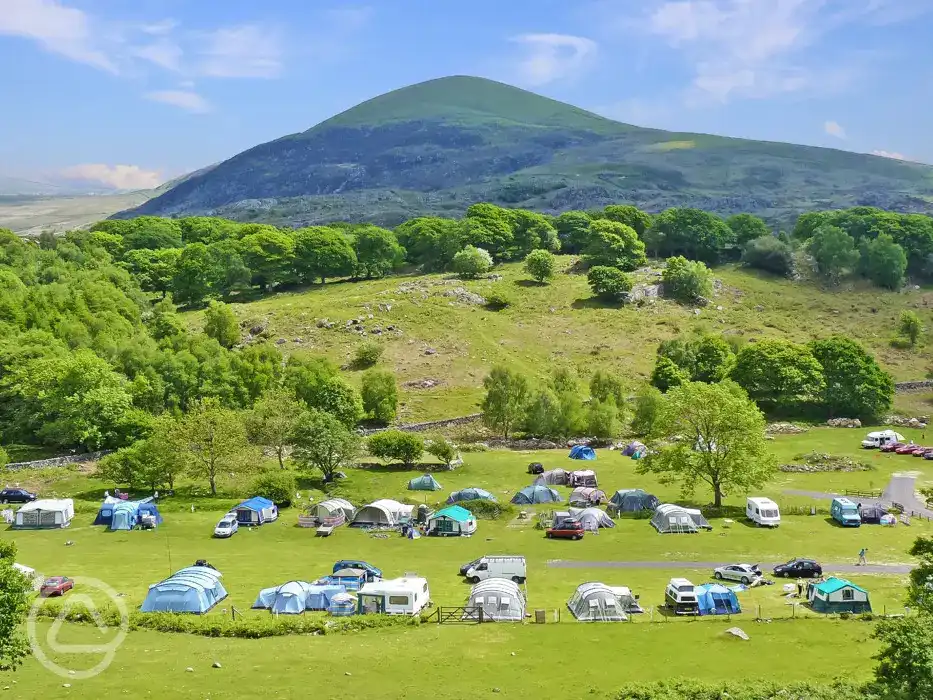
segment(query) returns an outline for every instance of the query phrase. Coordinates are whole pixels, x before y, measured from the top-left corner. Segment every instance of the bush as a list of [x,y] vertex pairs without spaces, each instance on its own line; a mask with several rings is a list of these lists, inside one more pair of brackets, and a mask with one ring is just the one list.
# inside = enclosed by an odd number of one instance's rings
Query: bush
[[600,299],[611,302],[623,302],[633,287],[633,279],[628,275],[615,267],[597,266],[590,269],[587,276],[588,283],[595,295]]
[[462,278],[467,279],[472,279],[488,272],[493,267],[493,261],[491,256],[486,250],[472,246],[467,246],[454,256],[451,266],[453,270]]
[[526,257],[524,263],[524,269],[532,278],[539,282],[543,282],[550,279],[554,276],[555,268],[555,256],[547,250],[537,249],[529,253]]
[[297,490],[297,483],[294,475],[288,471],[269,471],[261,473],[253,480],[251,488],[251,495],[264,497],[272,501],[279,507],[286,507],[290,506]]
[[397,413],[398,393],[395,376],[390,370],[371,369],[364,373],[362,380],[361,396],[366,416],[372,420],[385,424],[395,419]]
[[713,287],[712,273],[704,263],[699,261],[692,262],[681,256],[668,258],[666,267],[662,274],[662,278],[665,296],[683,302],[689,303],[697,301],[700,297],[708,297],[712,295]]
[[204,333],[214,339],[223,347],[230,348],[240,342],[240,329],[235,315],[230,307],[222,302],[212,301],[204,313]]
[[369,452],[374,456],[383,459],[400,461],[406,465],[413,465],[422,455],[424,451],[424,440],[418,435],[397,430],[388,430],[369,437],[368,445]]
[[475,500],[461,501],[456,504],[471,512],[477,519],[494,520],[505,518],[510,518],[515,508],[510,504],[503,504],[482,499]]
[[0,446],[0,468],[5,467],[10,461],[9,456],[2,446]]
[[513,301],[512,297],[500,286],[492,288],[489,292],[485,293],[486,307],[491,310],[498,311],[506,308],[512,305]]
[[427,452],[441,461],[446,467],[450,468],[450,464],[457,457],[457,447],[448,439],[444,436],[439,434],[431,437],[426,449]]
[[724,700],[770,700],[781,698],[788,700],[806,699],[811,700],[846,700],[867,699],[874,696],[866,695],[862,686],[854,681],[835,681],[828,683],[797,682],[786,684],[770,681],[732,681],[722,684],[708,684],[702,681],[678,679],[655,682],[627,684],[613,696],[614,700]]
[[366,368],[371,367],[378,363],[384,352],[385,348],[383,344],[375,341],[368,341],[359,346],[356,351],[354,356],[353,365],[360,368]]
[[645,436],[651,433],[663,404],[663,396],[660,390],[652,386],[646,386],[636,394],[634,402],[634,413],[631,423],[632,432],[639,436]]
[[767,235],[748,242],[742,256],[743,263],[749,267],[788,277],[792,276],[794,271],[794,258],[791,246],[775,237]]

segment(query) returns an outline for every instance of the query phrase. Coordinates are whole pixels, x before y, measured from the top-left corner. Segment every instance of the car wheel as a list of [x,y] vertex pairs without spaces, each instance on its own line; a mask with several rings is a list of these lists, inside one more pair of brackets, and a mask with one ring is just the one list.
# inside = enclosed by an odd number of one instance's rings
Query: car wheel
[[583,538],[582,537],[581,535],[575,535],[574,538],[575,540],[579,540]]
[[480,582],[480,578],[476,576],[474,576],[470,578],[470,582],[473,584],[477,584]]
[[713,577],[717,580],[722,580],[723,577],[721,572],[717,571],[715,571]]
[[741,580],[741,583],[744,585],[748,585],[750,582],[748,578],[749,577],[743,576]]
[[525,583],[525,577],[514,576],[511,580],[517,584],[521,585]]

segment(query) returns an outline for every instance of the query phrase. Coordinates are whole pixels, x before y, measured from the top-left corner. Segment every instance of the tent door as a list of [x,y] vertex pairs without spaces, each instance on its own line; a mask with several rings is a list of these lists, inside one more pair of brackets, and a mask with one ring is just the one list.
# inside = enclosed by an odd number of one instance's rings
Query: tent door
[[453,521],[445,518],[443,518],[438,521],[437,526],[437,531],[444,533],[454,533],[454,525]]

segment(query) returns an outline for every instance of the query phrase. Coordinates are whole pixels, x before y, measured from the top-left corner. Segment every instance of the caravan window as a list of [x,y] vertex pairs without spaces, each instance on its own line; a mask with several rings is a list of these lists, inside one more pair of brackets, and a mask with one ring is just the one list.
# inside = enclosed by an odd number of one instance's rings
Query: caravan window
[[423,587],[423,591],[426,595],[428,592],[428,585],[426,582]]
[[510,605],[510,598],[508,597],[502,597],[499,604],[500,609],[508,609]]
[[842,599],[845,601],[849,601],[854,600],[854,590],[849,588],[843,588],[842,591]]
[[409,596],[389,596],[388,601],[390,605],[404,606],[409,604]]
[[763,511],[763,516],[769,518],[774,518],[778,516],[778,512],[775,510],[767,510]]
[[756,505],[755,512],[755,513],[760,515],[760,512],[758,507]]

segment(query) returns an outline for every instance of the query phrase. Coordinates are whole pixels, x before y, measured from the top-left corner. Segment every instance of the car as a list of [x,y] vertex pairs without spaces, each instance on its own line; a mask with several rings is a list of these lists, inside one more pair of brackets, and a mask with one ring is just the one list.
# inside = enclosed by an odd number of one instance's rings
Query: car
[[905,446],[905,443],[897,442],[890,442],[880,448],[880,452],[895,452],[897,449]]
[[925,446],[919,448],[912,453],[914,457],[923,457],[927,454],[933,451],[933,447]]
[[68,577],[60,576],[46,578],[40,588],[40,596],[45,597],[60,597],[74,588],[74,581]]
[[893,451],[898,455],[911,454],[915,450],[919,447],[913,444],[902,444]]
[[218,538],[229,538],[238,531],[238,523],[235,515],[227,514],[219,521],[214,531],[214,536]]
[[29,503],[37,500],[38,495],[23,488],[15,487],[8,487],[0,491],[0,504]]
[[478,565],[481,561],[482,557],[479,557],[462,565],[459,570],[459,574],[462,576],[466,576],[468,571]]
[[779,577],[783,577],[814,578],[822,575],[822,568],[820,564],[814,560],[802,558],[795,558],[784,564],[780,564],[774,567],[773,572],[774,576]]
[[581,522],[577,520],[564,519],[547,528],[546,533],[546,537],[550,539],[568,539],[579,540],[583,538],[585,531]]
[[933,460],[933,450],[929,452],[925,453],[922,455],[924,459]]
[[717,567],[714,571],[713,577],[718,580],[731,580],[738,581],[745,585],[749,584],[754,580],[761,577],[762,573],[757,565],[736,564]]

